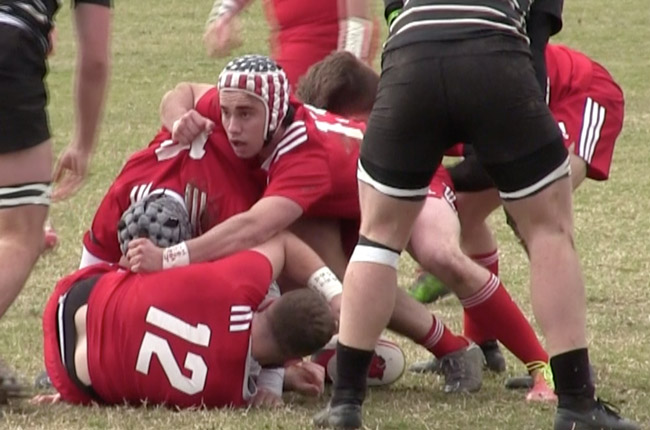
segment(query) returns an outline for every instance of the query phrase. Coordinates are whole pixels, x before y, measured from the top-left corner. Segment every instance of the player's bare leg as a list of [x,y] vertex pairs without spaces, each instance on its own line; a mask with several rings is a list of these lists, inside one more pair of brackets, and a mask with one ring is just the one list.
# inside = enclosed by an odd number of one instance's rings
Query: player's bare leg
[[[359,182],[362,219],[360,233],[361,237],[347,270],[344,280],[342,312],[337,349],[337,365],[338,377],[334,387],[333,396],[327,409],[315,417],[315,423],[320,426],[339,428],[361,428],[361,405],[365,397],[367,372],[377,339],[388,323],[394,308],[397,288],[397,275],[396,268],[400,251],[406,246],[413,223],[423,205],[422,201],[399,200],[380,193],[367,184]],[[372,306],[368,306],[368,297],[373,297]]]
[[[51,179],[52,151],[52,141],[48,140],[42,144],[23,150],[0,155],[0,318],[4,315],[22,289],[44,246],[44,222],[47,216],[49,204],[49,183]],[[6,402],[7,398],[21,396],[23,389],[7,365],[0,364],[0,402]]]
[[339,220],[330,218],[310,218],[302,217],[291,225],[291,230],[295,235],[299,237],[313,249],[336,275],[342,280],[344,276],[348,261],[344,252],[341,237],[341,230]]
[[44,246],[44,224],[49,206],[49,191],[46,197],[33,195],[39,192],[24,191],[23,185],[38,183],[49,183],[51,179],[52,159],[52,145],[50,139],[42,144],[20,151],[0,155],[0,317],[4,314],[22,289],[30,273]]
[[[415,300],[401,289],[397,289],[395,306],[389,323],[388,328],[408,338],[421,345],[436,357],[445,360],[451,365],[463,361],[463,367],[468,370],[464,372],[450,371],[445,373],[444,391],[449,393],[478,391],[482,382],[482,358],[480,352],[471,350],[470,341],[453,333],[445,326],[444,322],[431,313],[425,306]],[[334,219],[310,218],[303,218],[292,225],[291,230],[316,251],[337,276],[342,280],[348,263],[341,240],[340,222]],[[283,289],[288,283],[284,278],[279,281]],[[454,365],[454,370],[460,367]]]
[[489,253],[497,249],[497,243],[487,222],[488,216],[502,204],[496,188],[486,190],[477,192],[465,192],[457,193],[457,198],[456,202],[458,209],[458,215],[461,225],[461,247],[467,255],[477,255]]
[[[483,328],[487,335],[486,339],[498,339],[522,361],[533,372],[537,372],[548,362],[548,356],[539,342],[535,333],[528,321],[506,290],[499,278],[464,254],[460,248],[460,224],[455,211],[447,201],[439,198],[428,198],[415,223],[409,246],[410,252],[423,268],[435,275],[457,295],[463,305],[466,319]],[[554,400],[551,390],[546,386],[548,400]]]

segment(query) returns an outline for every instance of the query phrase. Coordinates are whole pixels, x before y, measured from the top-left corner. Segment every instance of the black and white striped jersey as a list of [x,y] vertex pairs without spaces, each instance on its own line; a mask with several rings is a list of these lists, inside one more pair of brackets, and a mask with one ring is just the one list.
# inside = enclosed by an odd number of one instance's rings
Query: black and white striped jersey
[[[44,50],[47,51],[48,45],[48,36],[53,24],[53,18],[57,11],[61,5],[61,0],[0,0],[0,23],[4,22],[15,25],[29,30],[33,32],[43,46]],[[74,5],[81,3],[91,3],[110,7],[112,0],[71,0]]]
[[385,46],[386,50],[413,43],[425,41],[438,41],[461,40],[501,34],[511,35],[526,40],[525,19],[533,0],[405,0],[401,14],[391,24],[388,39]]

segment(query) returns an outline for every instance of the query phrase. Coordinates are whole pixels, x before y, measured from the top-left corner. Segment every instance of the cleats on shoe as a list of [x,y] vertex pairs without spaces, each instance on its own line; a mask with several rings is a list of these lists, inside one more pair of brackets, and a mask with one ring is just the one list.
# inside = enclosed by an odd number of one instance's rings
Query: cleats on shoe
[[484,357],[482,351],[476,344],[473,343],[468,346],[459,350],[446,355],[440,359],[440,373],[444,376],[445,380],[443,391],[446,393],[466,393],[478,391],[481,387],[482,383],[482,372],[484,361]]
[[[505,359],[497,342],[495,341],[488,341],[480,345],[480,347],[485,359],[484,364],[487,369],[497,373],[501,373],[505,371],[506,366]],[[440,361],[435,357],[431,357],[429,360],[417,362],[413,364],[409,367],[409,371],[416,373],[441,373],[441,368]],[[532,378],[529,386],[532,388]]]
[[526,398],[526,402],[536,402],[557,403],[557,397],[554,392],[549,383],[545,377],[544,372],[540,371],[535,374],[533,378],[534,384],[531,390],[527,393]]
[[618,410],[612,405],[597,398],[592,408],[586,411],[580,411],[563,408],[558,408],[556,413],[554,425],[554,430],[640,430],[641,426],[630,420],[621,417]]
[[332,406],[328,405],[327,408],[315,415],[313,419],[314,425],[319,428],[325,428],[341,430],[347,430],[360,429],[362,425],[362,419],[361,406],[354,404],[340,404],[342,405]]
[[413,364],[409,367],[409,371],[415,373],[440,373],[440,361],[434,356],[427,360],[417,362]]
[[496,373],[503,373],[506,369],[506,363],[505,358],[496,340],[488,340],[479,345],[485,357],[485,361],[487,369]]
[[409,294],[418,301],[425,304],[434,302],[451,293],[443,283],[432,275],[423,271],[417,276],[416,280],[409,290]]

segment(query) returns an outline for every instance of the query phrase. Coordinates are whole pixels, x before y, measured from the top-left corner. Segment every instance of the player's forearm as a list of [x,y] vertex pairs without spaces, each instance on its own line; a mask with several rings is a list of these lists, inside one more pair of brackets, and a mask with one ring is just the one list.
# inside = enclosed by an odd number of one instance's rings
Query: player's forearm
[[109,72],[111,12],[109,8],[98,4],[83,3],[76,6],[74,18],[76,26],[78,45],[78,52],[76,61],[75,84],[75,101],[76,109],[75,113],[76,123],[74,141],[79,150],[89,153],[94,146],[104,104]]
[[190,110],[194,108],[196,100],[195,99],[193,90],[190,84],[185,82],[177,84],[174,89],[167,92],[162,98],[160,106],[160,117],[162,125],[172,131],[174,122]]
[[340,281],[336,276],[325,264],[318,254],[309,246],[295,235],[289,233],[285,240],[285,257],[284,274],[294,281],[315,291],[320,294],[326,301],[331,302],[332,299],[342,293],[342,285]]
[[340,18],[352,17],[356,17],[366,19],[371,19],[372,17],[369,0],[346,0],[345,4],[346,6],[346,12],[345,16]]
[[254,247],[263,243],[277,233],[281,229],[271,228],[261,225],[245,213],[234,216],[214,227],[204,234],[187,242],[189,255],[191,263],[210,261],[247,249]]
[[296,236],[292,234],[287,234],[284,244],[285,252],[285,264],[283,273],[298,284],[307,286],[307,282],[314,272],[324,267],[325,264],[318,254],[308,245]]
[[235,15],[240,12],[243,8],[247,6],[252,0],[215,0],[209,15],[206,25],[208,25],[217,19],[218,17],[226,14]]
[[86,152],[91,152],[97,139],[97,134],[104,104],[106,90],[109,72],[108,59],[86,59],[80,58],[77,73],[77,77],[75,93],[76,105],[76,135],[74,141],[81,145],[80,149]]

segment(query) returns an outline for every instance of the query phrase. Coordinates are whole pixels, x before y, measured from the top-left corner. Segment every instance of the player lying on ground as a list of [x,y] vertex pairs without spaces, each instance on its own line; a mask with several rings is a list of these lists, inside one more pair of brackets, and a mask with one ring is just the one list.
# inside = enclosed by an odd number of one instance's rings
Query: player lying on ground
[[[184,84],[167,94],[162,104],[163,123],[176,123],[175,131],[180,141],[191,141],[207,124],[223,123],[235,153],[243,159],[258,160],[269,179],[263,197],[247,212],[233,217],[202,236],[186,243],[191,261],[216,258],[290,226],[341,276],[347,264],[346,244],[354,243],[359,217],[358,197],[355,176],[356,162],[364,126],[293,101],[289,102],[288,90],[274,83],[284,81],[284,75],[271,61],[263,57],[247,56],[232,61],[222,73],[219,81],[220,93],[209,84]],[[467,363],[464,367],[473,371],[459,372],[452,370],[463,366],[447,365],[445,391],[473,391],[479,389],[482,354],[464,339],[451,333],[423,307],[400,291],[390,327],[423,345],[436,356],[453,358]],[[547,358],[528,323],[497,280],[476,265],[475,277],[465,287],[466,297],[485,298],[473,304],[472,311],[489,324],[500,325],[501,338],[526,362],[545,362]],[[159,270],[162,266],[161,261],[168,251],[155,248],[149,242],[134,240],[131,245],[133,254],[139,258],[130,264],[133,270]],[[362,94],[371,106],[376,86],[375,74]],[[445,185],[437,176],[431,186],[433,196],[444,197]],[[287,101],[289,107],[279,110],[265,94],[273,94],[276,100]],[[246,82],[257,82],[261,85],[259,94],[246,91]],[[425,242],[413,248],[434,252]],[[502,318],[487,318],[491,312],[498,313]],[[272,82],[272,92],[262,88]],[[292,224],[300,218],[300,225]],[[540,389],[545,386],[540,379]]]
[[[68,402],[86,404],[93,401],[104,404],[161,404],[178,407],[204,406],[208,407],[243,406],[250,404],[278,404],[283,379],[272,369],[283,366],[286,361],[311,354],[327,343],[334,333],[335,321],[328,305],[317,293],[305,288],[289,292],[274,300],[266,300],[271,282],[283,272],[305,286],[316,271],[325,267],[317,255],[293,235],[284,232],[256,248],[239,252],[221,260],[143,275],[117,269],[116,265],[98,264],[82,269],[60,280],[46,306],[43,319],[46,368],[61,399]],[[180,203],[168,196],[154,196],[134,204],[124,219],[136,226],[150,226],[152,215],[164,228],[162,235],[171,242],[184,238],[182,232],[191,230],[187,214]],[[309,365],[301,364],[287,372],[284,388],[298,388],[317,395],[322,389],[323,370],[313,372]]]
[[[460,248],[460,226],[456,209],[453,185],[445,168],[440,167],[434,176],[424,207],[416,220],[407,249],[414,259],[450,284],[460,299],[469,318],[479,320],[477,324],[498,330],[499,337],[526,366],[534,376],[535,383],[527,396],[527,400],[556,400],[544,377],[544,369],[547,364],[548,357],[527,320],[510,297],[496,274],[492,274],[465,255]],[[378,74],[347,53],[340,52],[332,54],[312,68],[299,84],[297,94],[305,102],[337,113],[341,112],[360,120],[366,120],[370,112],[379,80]],[[484,352],[489,368],[499,371],[505,370],[505,362],[500,352],[479,344]],[[360,88],[366,88],[367,92],[351,100],[368,100],[367,106],[353,106],[348,95],[357,93]]]

